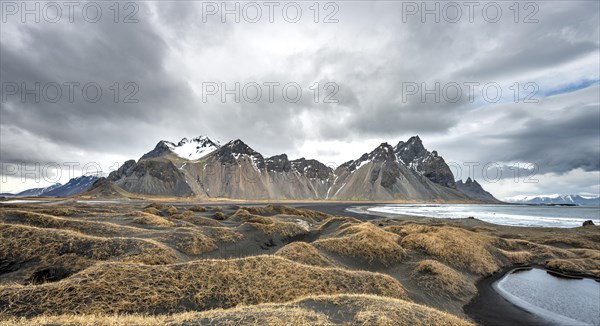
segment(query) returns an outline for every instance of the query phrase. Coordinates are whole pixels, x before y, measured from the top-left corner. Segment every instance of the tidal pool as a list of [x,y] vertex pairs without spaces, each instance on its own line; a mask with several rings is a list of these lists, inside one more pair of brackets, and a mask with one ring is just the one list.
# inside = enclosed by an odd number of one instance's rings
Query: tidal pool
[[585,278],[581,279],[564,278],[551,275],[546,270],[535,268],[530,269],[518,269],[511,272],[494,284],[495,291],[514,304],[551,322],[561,325],[600,325],[600,283],[594,280]]

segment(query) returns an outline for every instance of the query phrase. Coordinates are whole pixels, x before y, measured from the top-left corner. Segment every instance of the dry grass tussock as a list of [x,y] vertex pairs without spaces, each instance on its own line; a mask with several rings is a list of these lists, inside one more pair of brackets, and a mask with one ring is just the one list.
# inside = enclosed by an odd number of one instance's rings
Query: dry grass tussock
[[148,313],[153,314],[180,312],[186,310],[204,310],[216,308],[229,308],[239,305],[252,305],[269,302],[285,302],[308,295],[339,294],[372,294],[398,298],[406,298],[406,292],[400,283],[387,275],[368,272],[349,271],[335,268],[322,268],[300,264],[275,256],[257,256],[248,258],[229,260],[206,260],[173,265],[153,266],[115,262],[98,264],[60,281],[37,286],[29,285],[14,285],[0,286],[0,313],[4,315],[21,316],[34,316],[44,314],[61,315],[75,312],[82,314]]
[[548,259],[569,259],[578,258],[578,255],[570,250],[558,248],[553,246],[542,244],[537,243],[525,240],[521,240],[509,239],[505,240],[503,239],[497,242],[498,247],[505,250],[516,251],[523,251],[528,252],[534,257],[539,260]]
[[276,251],[276,255],[285,258],[302,264],[315,266],[326,267],[331,267],[335,265],[333,261],[328,258],[324,256],[313,246],[305,242],[293,242]]
[[182,216],[182,220],[190,223],[196,226],[200,226],[202,227],[206,226],[217,227],[223,227],[224,225],[220,222],[211,218],[209,218],[201,216]]
[[73,272],[77,271],[101,260],[117,260],[135,262],[146,264],[167,264],[177,261],[174,251],[166,246],[155,241],[132,238],[107,238],[91,236],[67,230],[43,229],[28,226],[0,224],[0,260],[17,264],[34,261],[41,267],[50,266],[60,264]]
[[139,211],[135,211],[126,215],[135,217],[133,220],[134,223],[145,225],[149,225],[165,227],[172,227],[176,225],[174,223],[160,216],[152,214]]
[[160,216],[160,211],[154,207],[149,207],[145,208],[141,211],[150,214],[156,215]]
[[473,273],[483,275],[491,274],[500,268],[500,263],[499,259],[495,257],[493,253],[498,254],[497,250],[493,245],[497,238],[477,233],[454,227],[434,227],[414,224],[410,224],[402,227],[402,232],[405,236],[400,243],[405,247],[415,250],[420,250],[431,256],[435,257],[460,269],[465,269]]
[[531,263],[534,258],[533,254],[527,251],[509,251],[501,249],[498,249],[498,252],[505,256],[509,263],[512,264],[526,264]]
[[85,221],[59,217],[41,213],[18,210],[0,210],[0,221],[7,223],[20,224],[44,228],[50,228],[73,231],[98,236],[124,236],[140,232],[145,232],[145,230],[132,227],[123,226],[108,222]]
[[74,215],[86,213],[86,211],[84,210],[79,209],[71,207],[50,207],[48,208],[44,207],[46,208],[37,209],[36,212],[44,214],[52,215],[57,216],[72,216]]
[[460,273],[448,266],[434,260],[425,260],[418,263],[411,274],[412,278],[416,280],[417,284],[430,294],[435,296],[441,294],[448,297],[461,298],[469,298],[474,295],[477,291],[476,287],[471,283]]
[[188,255],[195,256],[218,249],[214,240],[208,236],[198,228],[188,229],[190,228],[178,228],[171,232],[166,233],[157,239],[164,243],[168,243],[173,246],[178,250]]
[[331,217],[330,215],[317,211],[309,210],[280,205],[272,205],[270,204],[264,207],[252,206],[240,208],[247,211],[252,214],[265,216],[280,215],[288,215],[301,216],[312,220],[315,222],[319,222]]
[[204,230],[209,237],[216,241],[221,242],[234,242],[239,240],[244,239],[244,235],[238,232],[233,229],[225,227],[205,227]]
[[146,206],[145,208],[154,208],[158,210],[161,210],[165,208],[165,205],[161,203],[153,202]]
[[197,206],[192,206],[188,208],[187,209],[194,212],[206,212],[207,210],[207,208],[203,206],[201,206],[195,205]]
[[257,215],[251,213],[245,209],[240,208],[228,218],[228,220],[242,222],[242,225],[247,225],[260,230],[265,234],[272,237],[277,237],[288,238],[297,236],[302,234],[306,234],[309,230],[303,226],[293,222],[282,221],[273,215],[273,217]]
[[546,268],[564,273],[570,273],[591,275],[595,277],[600,279],[600,259],[582,258],[578,259],[555,259],[549,260],[544,263]]
[[272,237],[291,238],[300,235],[305,234],[309,231],[304,227],[299,225],[299,224],[291,222],[286,222],[274,221],[271,223],[258,223],[250,222],[244,223],[262,231],[265,234]]
[[468,326],[472,324],[453,315],[417,304],[402,300],[371,295],[343,295],[333,295],[311,296],[283,304],[267,303],[251,306],[241,306],[229,309],[218,309],[201,312],[185,312],[172,315],[158,315],[154,316],[140,315],[78,315],[42,316],[31,319],[13,318],[0,322],[1,326],[18,324],[29,325],[47,325],[54,324],[77,325],[131,325],[146,326],[162,324],[169,325],[191,324],[198,325],[273,325],[281,326],[296,325],[332,325],[341,323],[355,325],[389,325]]
[[600,227],[596,227],[594,232],[579,232],[579,234],[573,235],[574,234],[564,235],[565,234],[557,235],[544,236],[537,238],[530,239],[530,241],[538,242],[543,244],[554,245],[558,245],[563,247],[578,248],[600,250]]
[[332,237],[316,241],[313,245],[327,251],[339,254],[363,259],[369,262],[373,262],[380,263],[387,266],[400,262],[406,256],[406,252],[400,244],[400,236],[377,227],[370,223],[362,223],[357,225],[347,224],[345,228]]

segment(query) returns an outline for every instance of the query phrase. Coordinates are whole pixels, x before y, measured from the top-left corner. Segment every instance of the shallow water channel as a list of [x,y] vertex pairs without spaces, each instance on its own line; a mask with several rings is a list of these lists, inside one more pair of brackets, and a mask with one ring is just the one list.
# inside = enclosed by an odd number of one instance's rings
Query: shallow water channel
[[569,278],[556,276],[542,269],[536,268],[529,269],[517,269],[510,272],[494,284],[494,289],[506,299],[516,305],[553,323],[564,325],[600,325],[600,283],[594,280],[585,278]]

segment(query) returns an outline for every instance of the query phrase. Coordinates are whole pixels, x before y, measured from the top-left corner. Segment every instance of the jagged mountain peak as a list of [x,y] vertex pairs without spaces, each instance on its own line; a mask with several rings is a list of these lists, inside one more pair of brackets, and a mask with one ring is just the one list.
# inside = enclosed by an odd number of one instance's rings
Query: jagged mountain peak
[[249,154],[252,153],[257,153],[257,152],[241,140],[237,139],[235,140],[230,141],[224,145],[223,144],[223,148],[229,148],[232,152],[239,153]]
[[392,160],[393,161],[395,157],[394,155],[394,151],[393,147],[386,142],[382,143],[376,148],[371,152],[368,155],[368,159],[374,161]]
[[315,159],[305,159],[304,157],[291,161],[290,162],[292,169],[298,171],[301,175],[305,175],[309,178],[314,178],[325,179],[329,178],[332,174],[333,170],[329,167]]
[[291,164],[286,154],[279,154],[281,155],[276,155],[266,158],[265,161],[266,167],[268,171],[277,172],[286,172],[290,171],[291,167]]
[[163,140],[159,141],[155,148],[150,152],[143,155],[139,160],[149,159],[172,153],[184,159],[191,160],[197,160],[211,153],[220,147],[220,143],[217,141],[212,139],[205,135],[201,135],[193,138],[182,138],[177,144],[170,141]]
[[400,161],[408,165],[415,160],[424,158],[430,154],[425,148],[421,140],[418,136],[414,136],[409,138],[407,142],[401,141],[398,143],[394,149],[394,151]]
[[244,158],[249,158],[256,169],[260,170],[264,169],[265,165],[265,161],[263,157],[260,153],[256,151],[239,139],[237,139],[229,142],[222,146],[214,152],[214,154],[218,160],[223,163],[232,164],[237,164],[239,159]]
[[166,144],[170,150],[178,156],[185,159],[192,160],[196,160],[201,158],[209,154],[214,151],[220,147],[220,143],[211,139],[208,136],[203,135],[189,139],[185,137],[175,145],[175,144],[168,142]]
[[362,166],[370,162],[393,162],[397,160],[394,153],[394,148],[386,142],[382,143],[372,151],[368,153],[363,154],[359,159],[346,162],[339,167],[345,167],[351,172],[358,169]]
[[413,170],[426,177],[435,183],[451,188],[456,188],[453,174],[441,156],[439,156],[437,151],[430,152],[425,148],[421,139],[417,136],[412,136],[406,142],[400,141],[394,148],[394,152],[399,162],[406,165]]

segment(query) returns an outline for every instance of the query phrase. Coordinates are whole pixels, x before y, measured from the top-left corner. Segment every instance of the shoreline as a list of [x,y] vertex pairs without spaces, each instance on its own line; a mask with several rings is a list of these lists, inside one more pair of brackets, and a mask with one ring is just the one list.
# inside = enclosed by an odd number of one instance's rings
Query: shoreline
[[479,324],[484,326],[500,325],[499,321],[507,325],[522,326],[530,326],[557,325],[548,320],[527,311],[506,299],[494,289],[494,284],[508,273],[517,268],[531,268],[536,267],[546,269],[542,266],[536,265],[529,265],[525,266],[514,266],[504,268],[488,277],[482,279],[476,283],[477,294],[468,304],[463,307],[465,314]]

